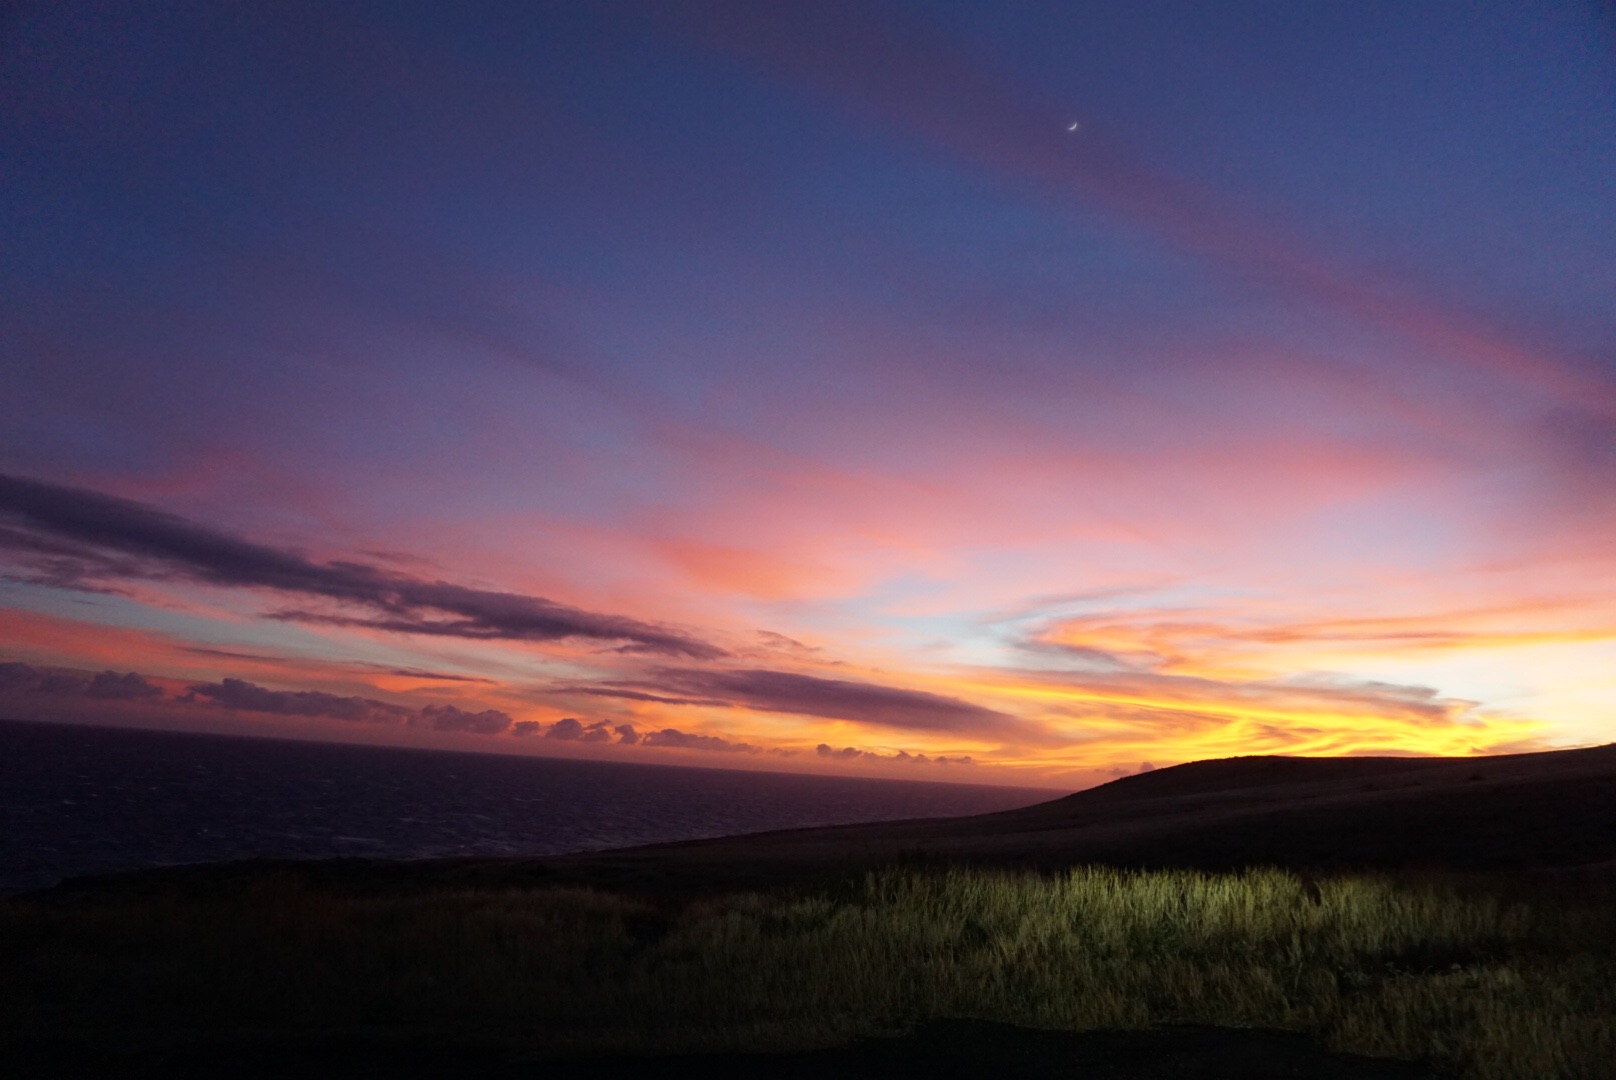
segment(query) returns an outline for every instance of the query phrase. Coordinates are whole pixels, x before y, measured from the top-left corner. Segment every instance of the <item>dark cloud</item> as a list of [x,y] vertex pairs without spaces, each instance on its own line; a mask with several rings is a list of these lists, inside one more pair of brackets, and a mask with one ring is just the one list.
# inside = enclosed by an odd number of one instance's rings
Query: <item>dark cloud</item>
[[618,737],[618,743],[625,745],[633,745],[640,741],[641,737],[631,724],[625,723],[617,726],[614,730]]
[[120,579],[177,577],[214,585],[260,589],[324,599],[349,612],[284,611],[281,619],[480,640],[554,641],[572,639],[615,643],[620,650],[707,659],[722,655],[722,650],[681,632],[623,617],[583,611],[534,596],[477,589],[405,575],[370,564],[350,561],[316,562],[297,552],[248,541],[130,501],[80,489],[0,475],[0,518],[10,519],[10,527],[0,531],[0,546],[36,580],[72,588],[101,588]]
[[733,702],[715,698],[695,698],[670,696],[626,688],[628,684],[615,683],[607,686],[592,686],[568,685],[554,687],[558,692],[669,704],[683,706],[730,707]]
[[143,577],[143,567],[139,560],[115,557],[80,544],[66,543],[48,536],[0,525],[0,550],[12,553],[13,569],[4,577],[32,584],[102,593],[122,592],[107,583],[114,580]]
[[133,701],[157,699],[163,697],[163,690],[136,672],[119,673],[108,669],[89,677],[86,673],[43,668],[20,662],[0,663],[0,691],[29,691],[57,696],[81,696],[92,699]]
[[341,696],[319,691],[283,691],[271,690],[240,679],[226,678],[218,683],[201,683],[190,686],[188,700],[204,699],[223,707],[273,714],[369,723],[408,724],[418,717],[414,710],[378,700],[354,696]]
[[497,734],[511,727],[511,717],[498,710],[468,711],[448,704],[432,704],[418,710],[365,697],[336,695],[320,691],[282,691],[268,689],[240,679],[226,678],[218,683],[192,684],[184,701],[206,701],[224,707],[280,715],[332,719],[349,722],[403,725],[476,734]]
[[183,651],[193,654],[215,658],[259,662],[277,663],[282,662],[284,658],[264,654],[230,650],[199,646],[185,646]]
[[35,688],[39,692],[58,695],[78,695],[84,692],[89,682],[88,678],[80,674],[72,672],[43,672]]
[[670,690],[683,697],[654,696],[653,700],[748,707],[756,710],[817,716],[908,730],[962,732],[1012,739],[1044,741],[1048,735],[1015,717],[956,698],[919,691],[763,669],[705,671],[690,669],[658,669],[649,681],[615,683],[593,688],[588,692],[641,699],[660,690]]
[[501,711],[490,709],[477,712],[466,711],[451,705],[428,705],[419,711],[419,721],[435,730],[459,732],[482,735],[498,734],[511,727],[512,721],[509,715]]
[[0,691],[25,690],[36,686],[39,676],[39,670],[32,665],[19,662],[0,663]]
[[[498,685],[494,679],[446,673],[416,668],[401,668],[366,662],[353,662],[350,666],[361,670],[376,671],[395,676],[426,680],[491,685]],[[200,646],[184,646],[184,652],[214,658],[269,663],[284,663],[287,657]]]
[[149,700],[162,697],[162,689],[152,684],[143,676],[134,672],[118,673],[108,670],[99,673],[93,677],[84,692],[86,697],[107,700]]
[[528,720],[516,721],[511,731],[515,736],[524,737],[536,735],[541,731],[542,726],[538,721]]
[[730,741],[720,737],[688,733],[672,728],[668,728],[646,734],[642,738],[644,745],[728,752],[757,753],[760,749],[748,743]]
[[0,689],[11,690],[22,690],[61,696],[72,696],[84,694],[90,683],[90,678],[84,673],[37,667],[28,663],[14,662],[0,665]]
[[495,680],[485,678],[444,673],[412,668],[391,668],[386,670],[389,675],[426,680],[496,685]]
[[[568,741],[579,741],[587,743],[609,742],[612,737],[612,729],[607,721],[598,721],[586,726],[578,718],[561,718],[544,733],[546,738]],[[631,742],[635,740],[630,739],[624,741]]]
[[578,719],[569,717],[556,721],[545,733],[545,738],[566,741],[575,741],[581,738],[585,727]]

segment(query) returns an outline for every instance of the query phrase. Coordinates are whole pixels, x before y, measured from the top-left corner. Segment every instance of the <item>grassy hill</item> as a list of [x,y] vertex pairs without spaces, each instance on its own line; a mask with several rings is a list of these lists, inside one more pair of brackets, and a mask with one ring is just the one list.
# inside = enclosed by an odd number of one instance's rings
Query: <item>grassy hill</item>
[[1159,770],[1029,808],[981,817],[793,831],[546,860],[266,863],[177,869],[82,882],[0,903],[0,1054],[50,1075],[488,1075],[658,1075],[678,1063],[714,1075],[974,1075],[1020,1060],[1024,1076],[1459,1076],[1484,1080],[1611,1077],[1616,1054],[1616,914],[1608,875],[1616,852],[1616,747],[1486,759],[1228,759]]

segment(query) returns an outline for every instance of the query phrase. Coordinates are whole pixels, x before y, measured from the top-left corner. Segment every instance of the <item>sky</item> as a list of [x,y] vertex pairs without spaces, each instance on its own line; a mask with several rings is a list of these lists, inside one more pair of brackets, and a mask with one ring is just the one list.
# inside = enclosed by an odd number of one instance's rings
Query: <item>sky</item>
[[0,716],[627,760],[1075,788],[1162,764],[1242,754],[1492,754],[1616,741],[1616,12],[1593,0],[1570,2],[741,2],[156,4],[23,1],[0,27]]

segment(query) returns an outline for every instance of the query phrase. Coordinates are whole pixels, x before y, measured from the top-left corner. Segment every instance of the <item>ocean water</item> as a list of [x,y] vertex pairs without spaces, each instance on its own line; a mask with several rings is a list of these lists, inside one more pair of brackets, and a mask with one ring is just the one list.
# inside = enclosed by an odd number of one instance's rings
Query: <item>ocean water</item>
[[67,877],[137,868],[261,857],[314,858],[345,856],[412,858],[464,855],[546,855],[807,826],[985,813],[1058,797],[1050,790],[668,767],[0,721],[0,893],[47,886]]

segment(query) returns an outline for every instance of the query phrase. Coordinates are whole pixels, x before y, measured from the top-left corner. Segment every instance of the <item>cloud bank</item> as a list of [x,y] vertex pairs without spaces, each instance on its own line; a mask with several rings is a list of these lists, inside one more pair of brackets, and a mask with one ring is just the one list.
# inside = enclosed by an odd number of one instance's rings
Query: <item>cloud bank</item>
[[118,673],[109,669],[91,676],[76,672],[53,670],[19,662],[0,663],[0,691],[25,691],[57,696],[80,696],[94,700],[113,701],[135,701],[154,700],[162,697],[162,690],[137,672]]
[[816,754],[821,758],[840,761],[863,760],[895,762],[916,764],[963,765],[972,765],[976,763],[974,758],[968,755],[956,756],[929,756],[923,753],[913,754],[901,750],[893,754],[888,755],[847,746],[838,750],[822,742],[816,748]]
[[513,726],[509,714],[493,709],[471,712],[449,704],[432,704],[416,709],[364,697],[336,695],[319,691],[280,691],[267,689],[240,679],[226,678],[217,683],[198,683],[190,686],[182,702],[206,701],[222,707],[274,714],[362,723],[395,724],[441,731],[486,735],[499,734]]

